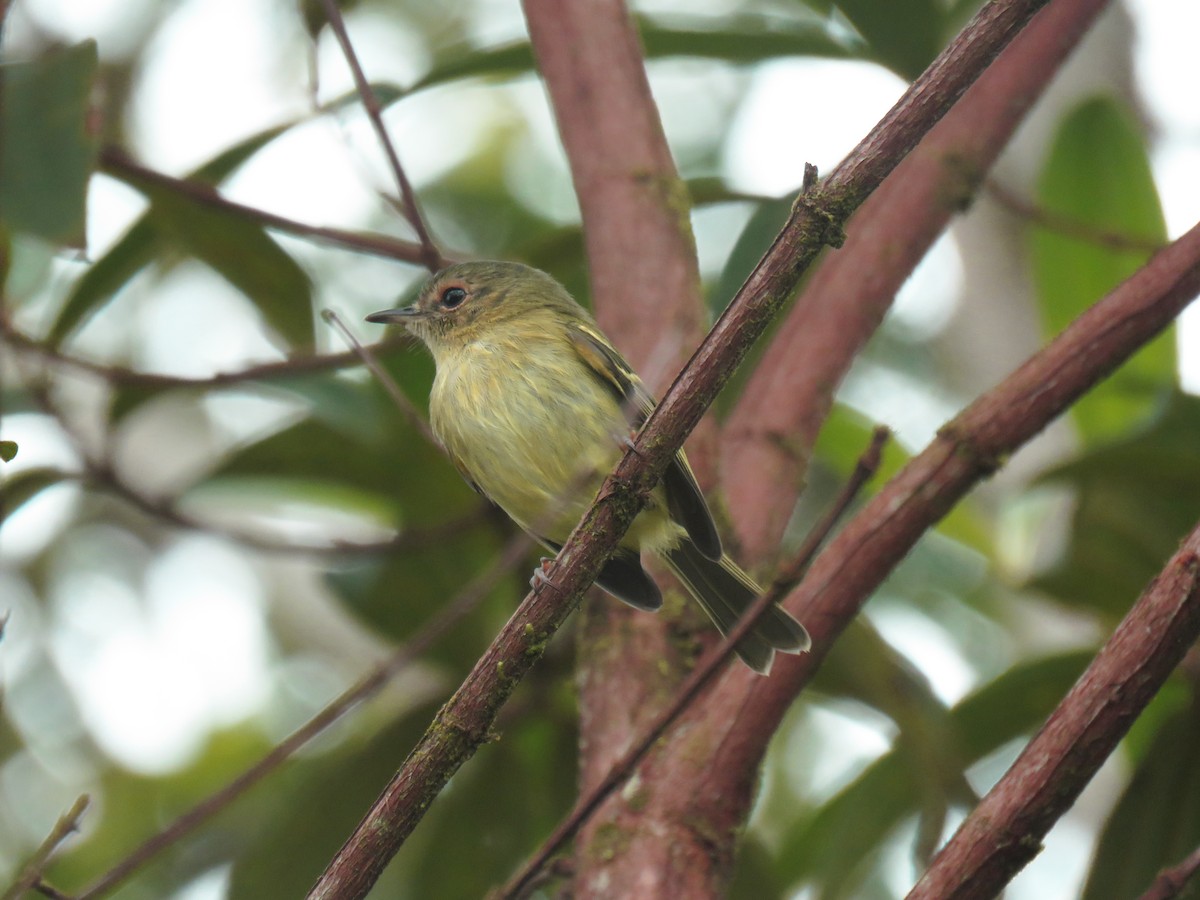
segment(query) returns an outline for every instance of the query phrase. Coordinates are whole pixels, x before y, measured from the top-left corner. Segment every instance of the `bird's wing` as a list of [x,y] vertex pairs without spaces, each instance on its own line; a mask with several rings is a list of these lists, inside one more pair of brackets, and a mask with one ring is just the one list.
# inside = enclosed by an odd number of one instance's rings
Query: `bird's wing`
[[[613,392],[633,429],[639,428],[654,408],[655,403],[629,365],[598,331],[582,323],[574,323],[569,328],[570,340],[580,357],[605,386]],[[720,539],[706,502],[684,454],[681,449],[666,470],[663,479],[671,518],[681,525],[698,549],[707,557],[718,561],[723,555]]]
[[443,450],[463,479],[473,491],[491,501],[491,499],[486,493],[475,481],[465,466],[453,452],[448,448],[443,446]]

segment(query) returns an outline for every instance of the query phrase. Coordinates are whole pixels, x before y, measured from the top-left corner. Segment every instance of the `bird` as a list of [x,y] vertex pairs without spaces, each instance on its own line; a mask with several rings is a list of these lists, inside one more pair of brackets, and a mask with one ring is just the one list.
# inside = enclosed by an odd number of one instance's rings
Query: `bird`
[[[469,261],[451,265],[428,278],[411,305],[371,313],[367,322],[402,325],[430,350],[436,369],[429,400],[430,426],[446,454],[467,482],[552,552],[558,552],[656,403],[643,383],[586,311],[553,276],[530,266],[508,261]],[[640,610],[655,611],[663,605],[662,591],[642,565],[642,553],[660,558],[723,634],[728,634],[742,613],[763,591],[725,552],[707,503],[682,449],[677,453],[595,581],[604,591]],[[734,650],[757,673],[769,674],[776,651],[801,654],[812,646],[808,631],[778,604],[772,604]]]

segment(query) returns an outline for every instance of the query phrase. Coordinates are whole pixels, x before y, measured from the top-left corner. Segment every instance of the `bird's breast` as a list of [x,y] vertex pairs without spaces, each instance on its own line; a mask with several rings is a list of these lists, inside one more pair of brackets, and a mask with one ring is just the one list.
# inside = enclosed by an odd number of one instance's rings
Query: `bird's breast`
[[593,377],[565,340],[517,347],[505,342],[474,341],[448,359],[439,359],[431,397],[431,425],[447,450],[480,488],[522,526],[552,540],[563,541],[621,453],[621,442],[627,427],[615,398]]

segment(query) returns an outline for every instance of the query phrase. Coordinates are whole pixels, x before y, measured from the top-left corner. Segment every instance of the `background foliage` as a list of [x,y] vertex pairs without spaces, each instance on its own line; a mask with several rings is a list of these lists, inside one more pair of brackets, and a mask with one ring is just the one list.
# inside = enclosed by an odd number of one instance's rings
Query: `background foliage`
[[[121,27],[137,39],[72,40],[37,2],[15,5],[4,48],[0,220],[4,267],[3,436],[17,457],[3,466],[2,606],[8,610],[0,739],[0,882],[11,876],[79,792],[93,796],[81,833],[47,873],[66,892],[79,890],[156,829],[238,773],[422,624],[492,561],[511,534],[357,363],[309,364],[343,348],[318,313],[333,306],[365,337],[361,314],[393,303],[421,277],[420,269],[306,241],[147,176],[101,146],[114,146],[255,205],[278,169],[298,196],[349,176],[365,186],[344,206],[311,207],[352,227],[408,237],[385,201],[374,149],[314,10],[277,0],[258,11],[276,27],[272,79],[286,102],[203,158],[165,154],[139,116],[166,35],[200,5],[138,5]],[[735,896],[889,897],[903,891],[925,858],[1041,722],[1200,511],[1200,402],[1179,391],[1174,335],[1163,336],[1078,406],[1063,429],[943,522],[889,580],[778,734],[736,876]],[[586,272],[568,178],[547,120],[515,8],[363,0],[347,14],[401,143],[417,160],[417,188],[444,249],[458,256],[518,258],[549,270],[586,299]],[[973,10],[972,2],[738,3],[692,15],[646,7],[640,21],[652,77],[682,173],[690,182],[710,308],[721,309],[770,241],[789,200],[747,192],[726,161],[735,119],[766,65],[799,57],[863,61],[913,79]],[[142,868],[117,897],[301,896],[401,760],[439,700],[473,662],[524,590],[523,565],[412,670],[203,829]],[[1098,85],[1046,111],[1051,137],[1024,178],[1006,184],[1044,214],[1007,216],[1031,290],[1004,299],[1052,334],[1143,262],[1166,234],[1136,99]],[[376,896],[476,897],[508,874],[564,814],[574,794],[575,726],[569,640],[559,640],[504,713],[501,738],[463,769],[379,884]],[[1198,751],[1195,666],[1189,660],[1135,728],[1059,844],[1012,890],[1015,897],[1060,897],[1095,839],[1101,848],[1086,879],[1086,898],[1131,897],[1200,841],[1200,791],[1187,776]],[[968,396],[970,342],[998,340],[1012,365],[1031,347],[978,331],[967,302],[952,316],[908,294],[855,368],[821,440],[794,539],[854,462],[874,415],[900,427],[891,470]],[[432,378],[429,359],[392,341],[376,353],[418,407]],[[175,722],[189,737],[134,749],[146,722]],[[248,666],[253,670],[211,702],[189,686]],[[175,644],[183,620],[201,645]],[[970,265],[949,295],[972,292]],[[132,720],[123,739],[117,692]]]

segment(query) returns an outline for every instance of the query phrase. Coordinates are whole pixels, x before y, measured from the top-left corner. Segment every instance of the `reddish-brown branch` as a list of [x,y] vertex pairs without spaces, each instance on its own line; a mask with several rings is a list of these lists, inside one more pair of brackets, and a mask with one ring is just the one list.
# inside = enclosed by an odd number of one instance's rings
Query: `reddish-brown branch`
[[1073,802],[1200,634],[1200,524],[1146,590],[1083,675],[1003,777],[973,811],[908,895],[908,900],[967,900],[998,896],[1007,882],[1040,851],[1042,838]]
[[[687,190],[676,171],[652,95],[635,27],[623,0],[579,3],[568,0],[524,0],[533,50],[547,87],[581,207],[594,307],[600,324],[655,390],[681,367],[704,333],[698,262],[689,223]],[[580,782],[583,789],[594,786],[667,699],[686,667],[669,633],[673,616],[649,617],[606,598],[599,598],[587,609],[579,632]],[[712,470],[713,431],[706,428],[690,442],[691,460],[704,484]],[[576,895],[588,897],[590,832],[579,840]]]
[[780,657],[770,679],[757,679],[733,669],[723,675],[701,708],[694,708],[641,771],[647,784],[668,775],[693,786],[681,809],[642,808],[641,813],[671,820],[689,817],[712,833],[720,833],[748,803],[753,774],[764,750],[764,735],[771,735],[795,697],[813,675],[838,636],[885,577],[934,523],[1010,454],[1165,327],[1200,290],[1200,224],[1149,261],[1147,265],[1069,326],[1059,337],[943,428],[935,441],[888,483],[831,543],[787,605],[813,633],[814,649],[804,657]]
[[703,336],[701,292],[695,247],[688,216],[690,205],[687,190],[676,170],[650,90],[636,28],[622,0],[600,0],[583,4],[566,0],[525,0],[524,7],[534,53],[548,90],[580,203],[594,305],[600,324],[657,394]]
[[541,870],[564,844],[571,839],[609,796],[626,782],[653,745],[694,701],[734,653],[737,645],[771,607],[782,599],[799,581],[819,549],[864,486],[878,469],[883,447],[890,434],[886,427],[875,429],[872,439],[837,498],[775,581],[744,613],[734,628],[700,660],[666,708],[655,717],[652,724],[609,770],[598,784],[582,796],[571,813],[499,893],[497,900],[505,900],[524,896]]
[[756,367],[722,433],[721,472],[734,524],[748,560],[769,563],[804,484],[810,452],[833,403],[834,392],[860,350],[876,329],[899,288],[953,215],[968,203],[991,164],[1062,62],[1105,6],[1108,0],[1062,0],[1041,11],[852,218],[844,246],[824,259]]
[[1151,886],[1141,896],[1138,900],[1170,900],[1180,895],[1200,870],[1200,849],[1196,849],[1181,862],[1159,872]]
[[842,223],[935,123],[1042,4],[1041,0],[997,0],[982,10],[820,190],[803,195],[774,245],[653,413],[550,568],[548,576],[530,593],[420,740],[405,763],[309,893],[310,898],[363,897],[453,773],[486,740],[498,710],[543,651],[546,642],[565,619],[639,511],[677,449],[789,295],[823,243],[838,239]]

